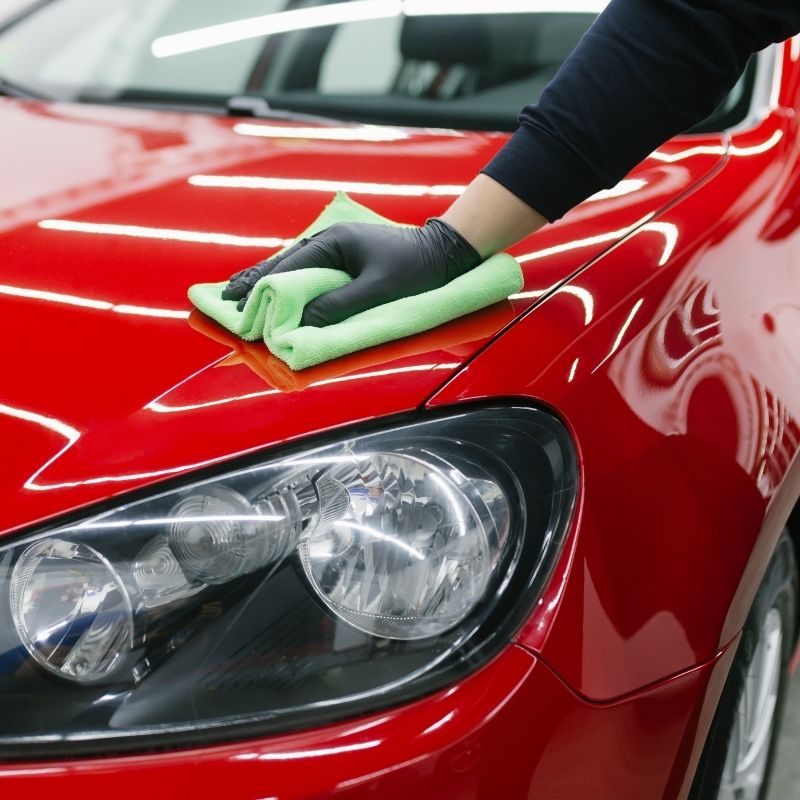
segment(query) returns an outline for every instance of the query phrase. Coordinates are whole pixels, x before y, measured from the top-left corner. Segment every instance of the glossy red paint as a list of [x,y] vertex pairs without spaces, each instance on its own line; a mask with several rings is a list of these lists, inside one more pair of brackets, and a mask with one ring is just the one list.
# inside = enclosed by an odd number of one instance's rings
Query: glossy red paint
[[568,422],[580,447],[584,478],[580,526],[555,580],[519,639],[547,660],[577,690],[594,699],[609,699],[709,658],[741,629],[774,545],[800,495],[800,362],[796,351],[800,325],[800,221],[785,214],[787,190],[799,178],[797,118],[791,109],[777,109],[759,125],[733,135],[723,167],[702,187],[644,225],[554,293],[470,364],[428,403],[432,408],[499,394],[536,399],[554,407]]
[[[9,534],[110,497],[246,453],[399,412],[451,406],[489,397],[525,398],[551,407],[568,423],[581,453],[582,489],[568,544],[549,588],[512,646],[462,684],[384,714],[287,736],[181,752],[0,767],[1,789],[35,795],[107,793],[120,797],[175,793],[238,798],[395,797],[685,798],[746,614],[772,547],[800,493],[800,362],[796,359],[800,320],[797,105],[800,79],[796,48],[786,46],[772,110],[732,137],[679,137],[654,154],[620,185],[514,249],[525,269],[525,288],[507,304],[403,343],[385,346],[297,376],[189,312],[184,290],[192,281],[220,279],[270,252],[316,216],[335,184],[389,217],[417,223],[449,204],[442,187],[465,184],[505,139],[500,135],[397,130],[393,141],[374,142],[356,125],[297,134],[296,126],[126,109],[0,101],[0,127],[17,154],[0,187],[0,336],[0,434],[9,454],[0,467],[0,530]],[[346,129],[348,141],[329,138]]]
[[[261,258],[306,226],[331,198],[332,187],[346,188],[357,200],[394,219],[417,223],[443,210],[453,198],[435,192],[458,192],[504,141],[504,135],[385,129],[396,141],[369,141],[373,129],[356,126],[306,128],[292,125],[120,108],[39,104],[0,99],[0,127],[15,143],[15,161],[0,188],[0,250],[3,260],[0,302],[1,374],[15,378],[0,385],[0,436],[19,457],[0,466],[0,532],[27,526],[110,496],[255,450],[338,427],[416,408],[468,359],[546,291],[712,172],[721,162],[721,137],[695,137],[667,145],[613,192],[588,201],[565,220],[519,245],[515,251],[526,266],[526,286],[512,303],[439,330],[304,373],[299,379],[258,367],[252,359],[229,357],[242,348],[188,325],[187,286],[200,280],[219,280]],[[273,188],[241,188],[254,182]]]
[[602,800],[685,797],[683,784],[699,754],[697,742],[706,704],[715,707],[733,649],[707,664],[610,705],[591,705],[576,696],[546,667],[520,648],[511,647],[492,663],[462,683],[419,702],[375,716],[306,733],[204,749],[134,757],[0,766],[0,790],[5,796],[20,792],[42,798],[67,789],[71,796],[112,794],[121,800],[188,793],[207,798],[298,800],[325,797],[359,800],[378,796],[390,800],[413,797],[428,800],[451,798],[593,797]]

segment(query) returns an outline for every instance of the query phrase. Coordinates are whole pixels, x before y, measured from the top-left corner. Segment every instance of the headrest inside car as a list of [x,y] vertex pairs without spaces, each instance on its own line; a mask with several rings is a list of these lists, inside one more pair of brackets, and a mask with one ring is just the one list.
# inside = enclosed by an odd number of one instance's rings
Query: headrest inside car
[[447,64],[454,63],[481,66],[508,66],[536,70],[563,62],[595,19],[595,14],[561,13],[529,13],[525,14],[488,14],[433,16],[414,16],[405,18],[401,34],[400,47],[405,59]]
[[459,64],[482,65],[491,63],[491,56],[489,30],[487,15],[449,16],[414,16],[405,18],[401,32],[400,49],[404,58],[409,60],[430,61],[442,64]]

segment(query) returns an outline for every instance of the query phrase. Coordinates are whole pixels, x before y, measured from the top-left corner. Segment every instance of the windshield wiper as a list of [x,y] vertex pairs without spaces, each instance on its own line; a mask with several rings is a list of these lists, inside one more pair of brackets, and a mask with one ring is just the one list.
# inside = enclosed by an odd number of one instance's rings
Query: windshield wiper
[[51,99],[20,84],[0,76],[0,95],[22,99],[43,100],[47,100]]
[[265,98],[255,95],[235,95],[228,97],[216,95],[188,94],[155,90],[125,89],[114,93],[106,93],[95,90],[83,91],[73,99],[78,102],[93,104],[114,105],[141,108],[234,116],[324,124],[341,124],[341,120],[319,115],[296,112],[272,107]]
[[228,98],[225,105],[229,116],[241,116],[268,119],[326,124],[335,123],[340,124],[341,120],[319,115],[296,112],[289,110],[272,107],[264,97],[249,95],[238,95]]

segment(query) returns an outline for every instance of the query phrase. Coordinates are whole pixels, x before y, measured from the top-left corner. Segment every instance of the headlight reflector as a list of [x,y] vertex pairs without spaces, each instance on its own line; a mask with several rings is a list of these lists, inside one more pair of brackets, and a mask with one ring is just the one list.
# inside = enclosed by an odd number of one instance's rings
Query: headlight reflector
[[27,548],[15,565],[11,578],[10,603],[14,623],[24,646],[42,667],[59,676],[89,682],[103,678],[113,671],[131,648],[133,625],[131,602],[122,580],[108,561],[91,547],[60,539],[47,539],[39,541]]
[[[334,467],[327,475],[342,486],[352,500],[340,518],[318,527],[300,542],[299,552],[305,574],[320,597],[341,618],[370,635],[395,639],[417,639],[437,635],[460,623],[481,600],[507,534],[510,514],[508,500],[499,486],[487,477],[469,479],[453,465],[436,465],[432,456],[375,454],[368,462]],[[490,495],[491,508],[481,496],[481,489]]]

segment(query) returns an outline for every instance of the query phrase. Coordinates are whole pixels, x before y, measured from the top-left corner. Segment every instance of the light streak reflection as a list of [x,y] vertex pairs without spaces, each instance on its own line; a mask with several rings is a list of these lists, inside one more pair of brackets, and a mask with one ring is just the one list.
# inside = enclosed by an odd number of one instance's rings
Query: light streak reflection
[[164,318],[185,319],[189,317],[190,312],[185,310],[171,310],[121,304],[119,305],[114,305],[111,310],[117,313],[144,316],[148,316]]
[[[659,221],[647,222],[654,215],[650,214],[645,218],[626,228],[581,239],[577,239],[517,257],[517,261],[521,263],[537,260],[553,255],[594,245],[610,242],[615,242],[631,234],[635,235],[643,231],[653,231],[663,234],[666,241],[664,250],[658,263],[661,267],[667,262],[673,252],[678,240],[678,228],[674,224]],[[511,296],[515,298],[538,296],[534,293],[522,293]],[[569,287],[565,287],[563,291],[569,291]]]
[[115,305],[107,301],[85,298],[73,295],[54,292],[0,284],[0,294],[27,299],[32,299],[71,305],[99,310],[111,310]]
[[0,775],[2,778],[14,776],[29,776],[46,775],[65,774],[69,771],[67,767],[44,767],[22,768],[11,768],[4,766]]
[[275,34],[341,24],[391,18],[400,16],[451,15],[473,15],[534,12],[539,13],[560,12],[598,14],[608,5],[607,0],[479,0],[353,0],[290,10],[237,20],[159,37],[152,42],[151,51],[154,57],[163,58]]
[[605,200],[628,195],[640,190],[647,185],[647,181],[639,179],[627,179],[621,181],[613,187],[609,189],[602,190],[589,197],[585,202],[592,202]]
[[4,414],[24,421],[34,423],[53,431],[67,439],[70,444],[77,440],[80,436],[80,432],[71,426],[59,420],[39,413],[21,409],[0,403],[0,414]]
[[[342,375],[310,383],[307,387],[321,386],[338,383],[385,376],[395,374],[432,371],[430,370],[451,370],[460,367],[459,361],[450,363],[424,364]],[[210,407],[282,393],[279,389],[273,389],[216,399],[199,403],[175,406],[166,405],[160,402],[164,395],[148,403],[145,408],[157,413],[177,413]]]
[[599,368],[609,360],[619,348],[625,335],[632,323],[634,319],[644,302],[644,298],[640,298],[633,306],[627,318],[623,324],[609,352],[597,366],[592,371],[592,373],[596,372]]
[[314,191],[328,193],[340,191],[357,194],[366,194],[384,196],[459,196],[467,187],[463,185],[430,185],[377,183],[331,180],[319,180],[250,176],[232,176],[194,175],[187,180],[192,186],[222,188],[237,188],[282,191]]
[[584,288],[572,285],[568,285],[560,288],[557,293],[569,294],[581,301],[584,307],[585,325],[589,325],[592,322],[594,314],[594,299],[591,293]]
[[408,16],[441,15],[473,15],[515,13],[561,13],[600,14],[608,4],[609,0],[405,0],[403,4],[403,13]]
[[402,13],[403,0],[355,0],[351,2],[344,2],[307,8],[301,8],[242,19],[156,38],[151,44],[151,52],[155,58],[169,57],[208,48],[275,34],[354,22],[394,17]]
[[[553,294],[566,294],[576,297],[584,305],[584,317],[585,325],[591,323],[594,317],[594,299],[591,293],[584,288],[569,284],[567,284],[556,290]],[[511,295],[509,299],[535,299],[543,297],[550,289],[543,289],[541,290],[532,290]]]
[[736,145],[731,145],[729,149],[730,155],[744,157],[761,154],[767,152],[780,142],[784,134],[783,130],[776,130],[766,141],[760,144],[747,147],[740,147]]
[[446,725],[449,722],[456,716],[456,711],[453,710],[444,715],[438,720],[427,727],[419,734],[422,736],[432,733]]
[[262,391],[216,399],[199,403],[174,406],[170,406],[159,402],[160,398],[152,401],[147,404],[144,408],[157,413],[179,413],[231,403],[280,393],[279,389],[270,389]]
[[36,472],[24,485],[25,488],[36,491],[43,491],[54,490],[107,483],[122,483],[130,481],[153,478],[186,472],[215,464],[226,460],[229,456],[222,456],[159,470],[108,476],[101,476],[75,481],[68,481],[50,484],[39,484],[35,482],[39,475],[65,451],[66,447],[40,468]]
[[28,478],[23,485],[26,489],[36,489],[41,488],[35,482],[39,475],[79,440],[81,433],[71,426],[57,419],[38,413],[0,403],[0,414],[4,414],[21,420],[39,425],[57,433],[68,440],[66,444],[60,449]]
[[459,537],[464,537],[467,532],[467,526],[463,511],[451,487],[444,478],[434,472],[430,472],[430,479],[438,485],[440,489],[447,499],[450,505],[450,510],[456,519]]
[[579,358],[575,358],[570,370],[568,378],[568,382],[570,383],[574,380],[576,373],[577,367],[579,362]]
[[123,314],[178,319],[187,319],[190,313],[188,310],[164,309],[123,304],[117,304],[107,301],[48,291],[0,284],[0,294],[27,299],[32,299],[105,311],[110,311]]
[[343,375],[332,378],[320,380],[309,384],[309,386],[319,386],[349,381],[357,380],[370,377],[382,377],[387,375],[437,370],[450,370],[458,368],[461,362],[452,362],[450,363],[426,364],[414,365],[398,368],[392,368],[348,375]]
[[665,153],[657,150],[650,154],[649,158],[657,160],[666,163],[674,163],[699,155],[717,155],[721,156],[725,154],[727,148],[723,145],[702,145],[682,150],[673,154]]
[[361,532],[369,538],[379,540],[395,546],[404,551],[412,557],[418,560],[426,561],[426,555],[412,545],[395,536],[358,523],[340,519],[335,521],[332,525],[347,527]]
[[250,237],[224,233],[196,231],[114,224],[83,222],[59,219],[47,219],[39,221],[38,226],[43,229],[91,234],[123,236],[138,238],[168,240],[192,243],[215,244],[229,246],[269,248],[280,247],[290,244],[293,240],[274,237]]
[[665,245],[661,256],[658,262],[658,266],[664,266],[669,260],[673,253],[678,241],[679,233],[677,226],[672,223],[657,221],[647,223],[641,227],[637,233],[650,231],[662,234],[665,239]]
[[134,520],[114,520],[83,523],[64,529],[68,531],[107,529],[118,529],[134,527],[169,525],[175,523],[176,519],[183,523],[236,522],[275,522],[283,520],[283,516],[253,514],[255,515],[222,515],[188,516],[138,519]]
[[[234,132],[240,135],[256,137],[286,139],[290,138],[338,141],[387,142],[409,139],[411,133],[402,130],[383,126],[364,125],[358,126],[333,126],[307,127],[284,125],[276,125],[249,123],[238,123],[233,128]],[[444,131],[448,135],[456,135],[456,131]]]
[[[297,750],[282,752],[271,752],[258,754],[256,758],[261,761],[274,761],[293,760],[332,755],[357,751],[378,747],[383,742],[380,740],[372,740],[364,742],[360,742],[344,745],[317,748],[305,750]],[[253,754],[233,755],[233,760],[248,760],[253,758]]]
[[575,239],[559,244],[516,257],[518,262],[525,263],[554,255],[608,242],[614,242],[630,234],[654,216],[650,213],[643,218],[622,229],[611,231],[580,239]]
[[[664,153],[657,150],[650,154],[650,158],[666,163],[674,163],[698,155],[726,155],[726,149],[724,145],[705,145],[686,149],[673,154]],[[727,148],[727,153],[732,156],[739,157],[747,157],[765,153],[777,144],[783,137],[783,130],[776,130],[765,142],[755,145],[742,147],[734,144]]]
[[[166,476],[198,469],[224,461],[229,457],[226,455],[158,470],[118,475],[99,476],[77,481],[68,481],[45,485],[36,483],[36,478],[74,443],[81,433],[66,425],[60,431],[56,426],[64,424],[50,418],[16,409],[6,411],[7,407],[0,404],[0,413],[6,413],[43,424],[67,435],[71,432],[68,444],[34,473],[25,483],[25,488],[37,491],[42,491],[108,483],[118,483]],[[157,402],[168,393],[165,393],[144,407],[153,411],[163,412],[177,412],[207,407],[268,394],[279,394],[278,390],[272,389],[267,391],[242,396],[230,397],[193,405],[170,407]],[[329,379],[320,382],[316,385],[337,382],[341,380],[353,380],[395,373],[414,372],[422,370],[452,369],[460,365],[457,362],[447,364],[430,364],[396,368]]]

